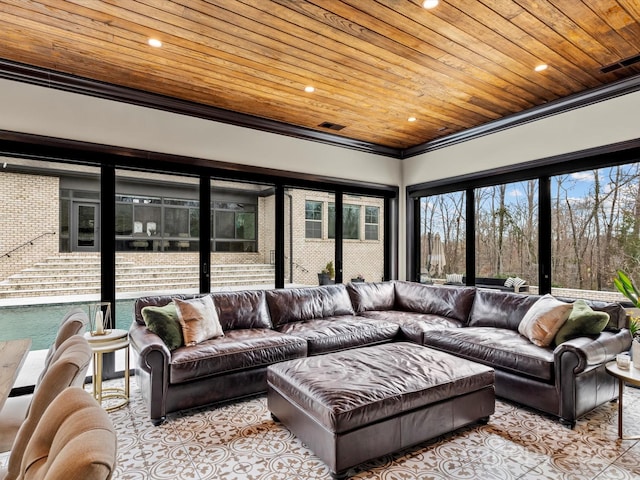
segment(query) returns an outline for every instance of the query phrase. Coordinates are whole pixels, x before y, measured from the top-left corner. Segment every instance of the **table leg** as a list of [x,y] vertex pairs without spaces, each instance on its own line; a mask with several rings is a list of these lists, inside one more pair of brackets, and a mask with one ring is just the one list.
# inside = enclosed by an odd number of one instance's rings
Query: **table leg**
[[623,436],[623,403],[624,383],[624,379],[618,378],[619,386],[618,409],[618,435],[619,439],[624,440],[636,440],[640,439],[640,436]]
[[130,358],[130,354],[129,347],[128,345],[125,349],[125,370],[124,374],[125,380],[125,395],[128,400],[130,397],[130,363],[129,365]]
[[96,390],[96,398],[99,404],[102,405],[102,367],[103,369],[102,363],[103,357],[102,353],[96,353],[96,357],[95,362],[97,366],[97,370],[94,377],[94,382]]
[[618,380],[619,385],[618,408],[618,437],[623,440],[623,400],[624,386],[624,382],[621,377]]

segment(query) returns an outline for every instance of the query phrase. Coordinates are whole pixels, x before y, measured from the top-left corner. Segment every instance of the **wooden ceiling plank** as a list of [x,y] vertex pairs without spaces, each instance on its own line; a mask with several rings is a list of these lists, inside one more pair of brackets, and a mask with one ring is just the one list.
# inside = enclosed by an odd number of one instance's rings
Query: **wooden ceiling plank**
[[[445,38],[435,31],[429,30],[411,18],[397,13],[402,11],[402,7],[396,7],[398,11],[393,11],[386,6],[371,2],[366,4],[368,17],[360,12],[362,26],[378,35],[401,45],[406,49],[408,59],[414,50],[417,54],[416,63],[420,63],[422,56],[433,58],[470,76],[484,81],[535,103],[537,97],[556,98],[557,96],[549,90],[532,82],[513,71],[490,59]],[[346,18],[357,17],[358,8],[363,3],[356,0],[347,0],[341,3],[335,2],[324,2],[325,8],[334,5],[333,12]],[[418,13],[423,15],[424,9],[420,8]],[[441,39],[442,48],[437,47]]]
[[[478,3],[471,8],[468,0],[459,1],[451,0],[441,8],[435,9],[427,15],[416,15],[410,11],[408,6],[396,7],[393,0],[377,0],[392,8],[402,11],[407,15],[413,15],[427,31],[424,36],[446,46],[447,50],[451,51],[450,45],[475,45],[470,56],[455,55],[469,62],[482,66],[487,64],[478,62],[477,58],[487,58],[491,63],[504,65],[504,71],[511,72],[505,76],[508,81],[536,93],[537,97],[547,101],[585,87],[584,84],[571,78],[564,78],[560,81],[544,83],[531,80],[531,72],[537,61],[537,57],[530,52],[496,32],[505,26],[509,26],[508,22],[491,10]],[[446,38],[449,42],[442,42],[441,37]],[[547,94],[540,93],[543,89]],[[532,89],[529,85],[536,85]],[[490,29],[485,25],[491,25]]]
[[[612,29],[616,31],[620,37],[624,38],[630,47],[629,53],[624,54],[624,57],[629,57],[640,53],[640,12],[633,16],[620,2],[611,0],[604,3],[602,0],[584,0],[585,4]],[[617,50],[617,44],[612,47]]]
[[[634,55],[638,53],[638,49],[635,48],[608,23],[591,8],[582,1],[578,2],[559,2],[555,0],[549,2],[565,15],[576,25],[590,37],[594,39],[605,48],[610,57],[604,61],[608,64],[616,60],[616,58],[625,58]],[[616,18],[612,12],[612,7],[619,7],[618,3],[610,0],[599,0],[600,7],[597,7],[608,17]],[[581,45],[584,40],[582,35],[578,33]],[[610,5],[610,9],[602,10],[605,4]],[[598,60],[602,63],[603,57],[598,56]]]
[[[414,75],[413,82],[425,88],[430,84],[420,78],[429,78],[430,82],[439,82],[445,85],[455,85],[457,81],[465,85],[465,89],[479,95],[489,95],[512,104],[521,104],[522,100],[517,98],[501,89],[471,77],[441,63],[436,60],[422,56],[420,65],[405,60],[406,51],[398,51],[398,46],[391,41],[387,41],[388,50],[387,50],[355,36],[347,36],[349,28],[336,19],[331,23],[324,23],[319,19],[327,17],[333,18],[330,13],[315,5],[310,2],[296,2],[292,3],[287,0],[274,0],[274,2],[284,5],[307,16],[305,23],[309,28],[330,38],[341,40],[345,44],[355,45],[362,50],[362,54],[372,56],[388,63],[387,69],[392,69],[399,72],[409,70]],[[334,25],[342,26],[342,30],[336,32]],[[451,95],[456,95],[456,88],[451,88]],[[385,42],[384,38],[378,41]]]
[[[95,57],[89,51],[73,48],[76,44],[69,42],[65,38],[54,39],[53,47],[48,54],[54,68],[61,49],[68,57],[71,50],[70,56],[75,65],[79,65],[87,71],[96,71],[92,61]],[[141,74],[137,75],[137,83],[145,86],[153,85],[155,80],[163,84],[163,89],[165,93],[168,86],[166,73],[158,70],[152,64],[141,70]],[[274,117],[274,112],[280,109],[281,103],[275,101],[272,96],[258,98],[254,97],[248,98],[242,98],[241,104],[253,104],[260,103],[268,113],[265,118]],[[121,66],[116,56],[112,61],[110,57],[103,56],[101,60],[105,65],[104,70],[116,70]],[[389,122],[386,121],[378,125],[386,135],[391,136],[394,130],[389,128]],[[279,119],[290,118],[292,108],[288,107],[275,116]],[[174,92],[181,92],[185,87],[184,83],[178,78]],[[298,111],[301,118],[309,119],[309,109],[302,108]],[[363,133],[366,141],[370,141],[371,137],[375,137],[369,129],[364,129]],[[237,103],[231,103],[222,106],[238,111],[242,111]],[[323,120],[331,117],[333,112],[328,112],[320,118]],[[395,142],[399,148],[408,146],[399,140]],[[209,95],[209,90],[202,94],[203,98]],[[359,129],[348,127],[357,134]],[[132,75],[132,79],[136,80],[136,76]],[[313,123],[310,128],[317,127]],[[413,140],[419,142],[419,137]],[[222,101],[226,98],[223,94]],[[344,135],[350,131],[341,133]],[[153,88],[146,88],[152,91]],[[359,116],[358,121],[363,117]]]
[[[351,98],[347,99],[343,99],[344,101],[349,102],[353,101],[353,99]],[[365,99],[365,97],[363,97],[359,99],[355,99],[357,100],[364,101]],[[54,22],[55,24],[55,19]]]
[[[450,117],[447,121],[449,123],[453,123],[454,121],[454,119],[453,121]],[[468,115],[471,113],[469,112],[465,113]],[[485,119],[488,117],[484,117]],[[389,98],[391,97],[386,97]]]
[[[570,55],[574,50],[566,46],[566,42],[582,51],[587,60],[584,64],[590,66],[594,62],[600,65],[603,58],[610,57],[611,53],[598,39],[593,37],[563,11],[559,10],[548,0],[514,0],[539,22],[547,27],[536,31],[536,35],[548,35],[550,31],[556,34],[549,37],[548,44],[558,43],[558,36],[564,40],[564,44],[555,46],[563,54]],[[577,5],[577,1],[567,2],[567,6]],[[574,58],[575,63],[581,58]]]
[[[407,80],[396,76],[393,72],[392,65],[381,69],[380,59],[376,60],[376,57],[362,52],[354,51],[353,57],[338,57],[335,61],[335,68],[344,69],[348,70],[352,68],[354,59],[358,61],[363,58],[375,65],[378,70],[379,74],[384,75],[390,72],[398,78],[386,87],[393,90],[386,93],[383,97],[392,98],[399,84],[411,85],[413,88],[412,98],[416,98],[419,94],[416,90],[416,86]],[[349,49],[338,42],[329,49],[326,45],[314,55],[326,55],[326,52],[333,52],[341,48],[343,53]],[[307,38],[311,37],[309,31],[302,31],[299,39],[295,39],[292,43],[292,48],[299,48],[293,44],[297,41],[301,41],[302,37]],[[443,99],[450,98],[451,94],[450,90],[440,92]],[[496,115],[492,112],[488,112],[482,111],[481,113],[485,119]],[[252,32],[259,30],[260,26],[256,25],[251,28]],[[231,17],[227,21],[232,22]],[[439,92],[433,92],[436,96]],[[243,27],[250,28],[244,24]],[[290,30],[296,29],[292,26]],[[241,38],[238,42],[242,42]]]
[[[563,81],[556,75],[564,75],[574,79],[582,84],[584,88],[572,89],[573,93],[577,92],[586,87],[594,87],[601,84],[601,79],[594,75],[598,65],[591,57],[582,50],[566,40],[537,17],[512,0],[481,0],[487,8],[493,11],[508,22],[500,24],[499,33],[522,48],[532,53],[536,63],[531,64],[530,69],[539,63],[545,63],[553,67],[544,73],[552,81]],[[518,13],[515,13],[514,4],[518,9]],[[460,4],[460,0],[454,0]]]

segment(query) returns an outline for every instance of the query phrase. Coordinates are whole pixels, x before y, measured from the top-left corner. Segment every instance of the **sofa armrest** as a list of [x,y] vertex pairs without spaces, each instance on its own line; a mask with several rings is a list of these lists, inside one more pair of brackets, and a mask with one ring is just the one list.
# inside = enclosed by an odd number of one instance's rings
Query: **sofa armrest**
[[[138,325],[134,323],[129,331],[130,345],[135,350],[139,357],[139,366],[148,373],[152,373],[152,369],[156,369],[160,368],[167,369],[171,358],[171,354],[165,343],[161,339],[161,338],[146,328]],[[154,361],[150,361],[150,357],[155,357]]]
[[622,329],[617,332],[602,332],[597,338],[587,337],[580,337],[569,340],[557,346],[554,352],[554,360],[557,374],[562,367],[563,359],[567,354],[574,357],[574,362],[573,373],[577,374],[594,365],[600,365],[614,359],[617,354],[629,350],[632,338],[628,329]]
[[155,426],[163,422],[166,416],[166,393],[168,389],[169,377],[169,365],[171,358],[171,353],[160,337],[150,331],[144,326],[140,326],[134,322],[129,331],[130,346],[138,355],[136,367],[136,379],[150,414],[150,419]]

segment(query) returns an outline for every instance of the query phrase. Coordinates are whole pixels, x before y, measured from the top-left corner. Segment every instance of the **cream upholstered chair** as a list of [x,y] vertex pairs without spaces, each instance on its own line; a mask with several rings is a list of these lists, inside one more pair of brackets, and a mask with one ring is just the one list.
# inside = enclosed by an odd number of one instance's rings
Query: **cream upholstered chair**
[[51,359],[55,352],[63,342],[72,336],[84,332],[86,327],[89,323],[88,317],[85,311],[79,308],[77,308],[68,312],[62,320],[58,329],[55,340],[49,349],[46,356],[43,370],[40,376],[40,380],[51,362]]
[[[25,447],[44,411],[61,392],[71,386],[82,386],[84,382],[92,356],[92,351],[87,340],[81,335],[74,335],[61,344],[52,357],[51,363],[40,383],[36,387],[25,418],[19,425],[11,449],[8,466],[8,478],[17,478],[17,472],[20,466],[20,459]],[[2,435],[6,435],[3,430]]]
[[68,387],[56,397],[42,415],[22,452],[11,451],[9,462],[10,468],[15,455],[21,459],[15,472],[0,472],[0,480],[18,479],[27,480],[59,479],[106,480],[111,478],[116,465],[117,438],[113,425],[107,413],[88,392],[79,387]]
[[[50,364],[42,380],[35,389],[25,417],[18,427],[11,448],[11,453],[9,458],[7,479],[15,479],[20,466],[21,456],[43,413],[52,402],[62,391],[71,386],[82,386],[84,382],[92,356],[92,351],[87,340],[81,335],[74,335],[61,344],[52,356]],[[6,435],[3,430],[2,435]]]
[[[20,425],[24,422],[34,394],[12,397],[8,398],[0,413],[0,452],[5,452],[10,450]],[[88,318],[85,312],[80,309],[74,309],[65,315],[58,329],[56,337],[49,349],[45,358],[44,367],[37,380],[36,389],[40,384],[59,348],[70,337],[84,331],[88,322]]]

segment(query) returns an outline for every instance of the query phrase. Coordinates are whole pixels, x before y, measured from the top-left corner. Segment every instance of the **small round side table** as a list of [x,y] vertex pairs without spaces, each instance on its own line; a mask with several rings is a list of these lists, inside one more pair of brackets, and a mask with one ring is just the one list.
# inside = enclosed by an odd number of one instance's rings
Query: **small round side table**
[[[114,329],[103,335],[92,335],[89,331],[84,334],[90,345],[93,355],[93,396],[102,406],[103,400],[120,399],[117,403],[110,402],[104,409],[110,411],[120,408],[128,403],[130,391],[129,386],[130,382],[129,373],[129,346],[128,331],[119,329]],[[102,387],[103,354],[115,352],[119,350],[124,350],[125,358],[124,383],[124,388],[117,387],[103,388]]]
[[622,369],[618,367],[616,361],[611,361],[606,364],[606,370],[609,374],[618,379],[619,386],[618,409],[618,438],[625,440],[635,440],[640,439],[640,436],[623,436],[623,396],[625,383],[640,387],[640,369],[635,368],[632,364],[629,369]]

